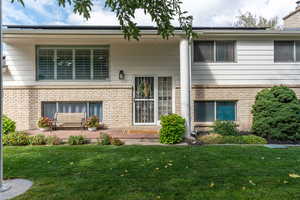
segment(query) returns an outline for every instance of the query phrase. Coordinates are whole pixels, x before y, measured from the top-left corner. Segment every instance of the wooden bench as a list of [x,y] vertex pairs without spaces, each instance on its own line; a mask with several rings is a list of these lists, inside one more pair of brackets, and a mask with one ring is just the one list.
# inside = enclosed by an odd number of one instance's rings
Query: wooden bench
[[86,114],[84,113],[55,113],[54,122],[54,129],[61,128],[79,128],[83,129],[84,128],[84,124],[86,120]]

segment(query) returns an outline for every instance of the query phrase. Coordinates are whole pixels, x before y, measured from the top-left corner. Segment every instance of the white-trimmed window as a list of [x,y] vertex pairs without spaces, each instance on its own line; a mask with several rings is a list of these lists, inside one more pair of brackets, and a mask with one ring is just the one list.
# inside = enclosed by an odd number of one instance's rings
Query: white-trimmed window
[[41,46],[37,48],[37,80],[105,80],[109,79],[109,48],[107,47],[46,47]]
[[296,62],[300,62],[300,41],[289,41],[283,40],[281,41],[274,41],[274,62],[278,63],[282,63],[287,62],[285,63]]
[[226,40],[218,41],[220,40],[216,41],[194,41],[194,62],[214,63],[235,62],[236,58],[236,41]]
[[197,122],[214,122],[215,120],[226,121],[236,121],[236,102],[234,101],[195,101],[194,104],[194,121]]

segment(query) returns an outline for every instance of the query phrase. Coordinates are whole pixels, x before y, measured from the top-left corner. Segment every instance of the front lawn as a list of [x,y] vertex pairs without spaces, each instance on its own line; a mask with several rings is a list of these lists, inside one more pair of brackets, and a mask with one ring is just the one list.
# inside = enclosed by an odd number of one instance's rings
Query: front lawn
[[208,200],[233,200],[237,199],[278,200],[300,199],[300,178],[291,178],[288,174],[300,174],[300,148],[278,149],[268,149],[264,147],[216,146],[195,147],[165,146],[124,146],[120,147],[88,145],[89,146],[57,146],[49,147],[45,146],[37,147],[5,147],[5,178],[25,178],[34,181],[34,185],[30,191],[15,199],[70,199],[74,200],[83,199],[128,200],[150,200],[154,199],[171,200],[195,200],[199,199]]

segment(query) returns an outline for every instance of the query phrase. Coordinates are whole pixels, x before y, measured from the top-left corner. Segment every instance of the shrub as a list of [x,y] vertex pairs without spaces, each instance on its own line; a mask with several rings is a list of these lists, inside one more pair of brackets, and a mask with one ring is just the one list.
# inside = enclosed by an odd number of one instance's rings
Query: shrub
[[204,143],[205,144],[220,144],[222,142],[222,138],[223,136],[219,134],[207,134],[209,135],[205,135],[198,137],[198,140]]
[[169,114],[171,115],[166,115],[161,117],[161,124],[162,128],[160,130],[160,142],[164,144],[173,144],[180,143],[183,139],[183,138],[185,131],[185,119],[180,116],[176,114]]
[[99,122],[99,118],[97,116],[93,116],[89,118],[88,118],[85,123],[85,126],[88,128],[97,128],[100,126]]
[[258,136],[252,135],[243,135],[245,136],[241,136],[243,143],[244,144],[267,144],[267,143],[266,139],[263,138]]
[[30,139],[30,144],[33,145],[45,145],[46,143],[46,139],[45,135],[41,134],[37,134],[39,135],[31,136]]
[[243,140],[241,136],[223,136],[222,139],[221,144],[244,144]]
[[280,140],[295,140],[300,139],[300,104],[294,91],[284,86],[275,86],[270,89],[265,89],[261,91],[257,94],[255,103],[252,108],[253,120],[252,129],[255,134],[269,139]]
[[112,145],[119,146],[124,145],[124,142],[122,141],[118,138],[111,138],[110,142]]
[[70,136],[68,139],[68,144],[71,145],[81,145],[86,143],[86,141],[85,137],[80,135],[81,136]]
[[104,134],[100,134],[100,138],[98,139],[98,143],[102,145],[110,145],[111,143],[111,138],[108,134],[102,133]]
[[46,139],[46,144],[49,145],[58,145],[62,144],[62,141],[59,137],[55,136],[47,136]]
[[14,132],[12,133],[8,133],[10,134],[3,135],[3,143],[4,145],[19,146],[26,145],[30,144],[30,139],[28,135],[26,133],[22,132]]
[[237,129],[237,125],[234,122],[230,121],[215,121],[212,128],[213,128],[212,132],[225,136],[235,136],[239,135],[239,133]]
[[47,117],[43,117],[39,119],[37,124],[39,128],[49,128],[51,125],[52,121]]
[[3,134],[7,134],[13,132],[15,132],[16,126],[16,122],[15,122],[8,117],[7,116],[3,116]]

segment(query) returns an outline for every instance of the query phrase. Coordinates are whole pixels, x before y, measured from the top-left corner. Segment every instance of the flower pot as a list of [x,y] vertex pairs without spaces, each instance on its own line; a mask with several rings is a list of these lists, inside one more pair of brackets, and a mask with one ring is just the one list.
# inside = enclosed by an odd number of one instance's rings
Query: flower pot
[[48,127],[44,127],[46,128],[39,128],[39,130],[45,132],[45,131],[49,131],[51,129]]
[[93,132],[97,130],[97,127],[88,127],[88,131],[89,131]]

